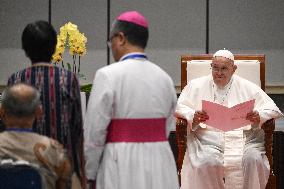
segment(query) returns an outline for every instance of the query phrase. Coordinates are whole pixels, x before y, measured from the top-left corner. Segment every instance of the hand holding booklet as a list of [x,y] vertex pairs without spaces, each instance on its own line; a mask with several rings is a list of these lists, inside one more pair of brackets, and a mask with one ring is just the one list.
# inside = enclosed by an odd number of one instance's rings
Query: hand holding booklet
[[209,119],[204,122],[205,124],[216,128],[224,131],[228,131],[243,127],[252,123],[248,120],[246,120],[247,113],[249,113],[253,111],[254,105],[255,100],[254,99],[236,105],[230,108],[224,106],[213,102],[202,100],[202,109],[206,112],[209,117]]

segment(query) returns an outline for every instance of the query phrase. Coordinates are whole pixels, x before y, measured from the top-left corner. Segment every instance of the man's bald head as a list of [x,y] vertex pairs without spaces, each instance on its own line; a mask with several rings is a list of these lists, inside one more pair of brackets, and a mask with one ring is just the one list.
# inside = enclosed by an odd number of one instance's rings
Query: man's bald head
[[1,107],[8,115],[21,118],[22,117],[27,117],[33,115],[40,104],[40,94],[37,89],[29,85],[21,83],[20,83],[9,87],[5,89],[2,95],[2,107]]

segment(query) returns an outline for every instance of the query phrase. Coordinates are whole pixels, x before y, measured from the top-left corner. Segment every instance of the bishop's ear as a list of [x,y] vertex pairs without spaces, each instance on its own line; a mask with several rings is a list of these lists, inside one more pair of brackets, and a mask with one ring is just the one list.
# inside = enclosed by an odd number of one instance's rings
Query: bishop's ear
[[125,44],[127,40],[127,39],[124,33],[123,32],[119,32],[118,34],[118,38],[119,42],[118,41],[119,45],[125,45]]

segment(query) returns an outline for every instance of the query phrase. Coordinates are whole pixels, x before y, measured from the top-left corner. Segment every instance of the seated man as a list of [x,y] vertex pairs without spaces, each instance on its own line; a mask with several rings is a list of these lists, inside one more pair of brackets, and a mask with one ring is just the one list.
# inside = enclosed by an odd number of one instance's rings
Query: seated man
[[44,136],[32,132],[32,126],[36,117],[41,116],[40,93],[34,88],[25,84],[16,84],[4,90],[2,97],[2,104],[0,108],[0,116],[6,127],[6,131],[0,133],[0,160],[7,158],[15,160],[23,160],[35,165],[46,168],[48,171],[43,171],[44,181],[48,189],[62,188],[66,188],[67,181],[69,180],[71,167],[64,150],[61,144],[54,140]]
[[[188,84],[183,90],[178,100],[176,112],[176,116],[186,119],[188,123],[187,152],[185,154],[181,174],[181,189],[213,189],[232,188],[236,189],[240,188],[245,189],[264,189],[267,183],[269,175],[269,163],[265,155],[264,138],[264,132],[261,128],[262,124],[269,119],[282,117],[283,115],[270,97],[255,84],[240,77],[234,74],[237,67],[234,63],[234,56],[229,50],[220,50],[213,55],[212,64],[212,74],[192,80]],[[230,131],[225,132],[209,126],[203,123],[209,118],[206,112],[202,110],[202,99],[220,104],[224,106],[231,107],[235,105],[255,98],[254,111],[247,114],[246,119],[250,121],[250,125]]]

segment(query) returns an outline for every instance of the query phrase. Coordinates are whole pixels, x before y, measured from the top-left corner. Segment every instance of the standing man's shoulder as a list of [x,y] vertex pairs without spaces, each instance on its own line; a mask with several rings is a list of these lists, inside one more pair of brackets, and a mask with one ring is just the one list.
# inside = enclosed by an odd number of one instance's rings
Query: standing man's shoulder
[[113,63],[109,65],[104,66],[100,68],[96,71],[96,74],[107,74],[105,75],[110,74],[113,72],[116,72],[119,68],[120,70],[121,64],[118,62],[114,62],[116,63]]
[[150,66],[151,65],[153,70],[153,74],[158,74],[159,78],[160,77],[168,78],[171,82],[173,82],[171,76],[162,68],[156,64],[152,62],[148,61],[150,62],[148,62]]
[[[54,68],[59,74],[58,76],[61,78],[59,79],[66,80],[68,85],[68,81],[70,81],[74,83],[74,82],[78,83],[79,86],[79,82],[77,77],[75,73],[70,70],[67,70],[67,69],[56,66],[54,66]],[[62,82],[60,83],[64,83],[66,82]]]
[[54,69],[58,71],[61,75],[71,75],[73,77],[77,75],[70,70],[68,70],[64,68],[58,66],[54,66]]
[[116,79],[121,77],[121,75],[122,75],[129,71],[129,69],[127,69],[127,65],[123,63],[119,62],[116,62],[109,65],[102,67],[96,71],[94,80],[97,80],[97,82],[116,82]]
[[30,67],[28,67],[14,72],[13,73],[12,72],[9,78],[14,77],[21,74],[26,72],[28,70],[32,68]]
[[21,70],[19,70],[13,73],[8,77],[7,83],[8,87],[10,85],[16,84],[14,83],[22,82],[22,80],[25,76],[26,78],[27,73],[26,75],[27,72],[31,72],[31,67],[26,67],[28,68],[25,68]]

